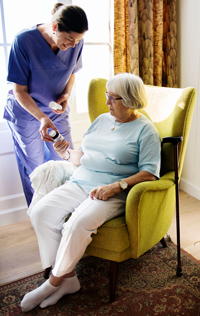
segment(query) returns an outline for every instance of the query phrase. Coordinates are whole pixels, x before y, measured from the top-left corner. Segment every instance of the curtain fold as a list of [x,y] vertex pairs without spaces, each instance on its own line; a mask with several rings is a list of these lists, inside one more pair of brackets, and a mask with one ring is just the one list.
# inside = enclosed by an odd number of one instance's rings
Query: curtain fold
[[130,67],[129,46],[129,16],[128,18],[129,10],[129,5],[128,0],[118,0],[116,1],[114,0],[114,73],[129,72],[130,72]]
[[143,80],[145,84],[160,86],[177,87],[178,80],[177,75],[177,36],[176,13],[176,0],[114,0],[114,70],[115,74],[122,72],[130,72],[140,76]]

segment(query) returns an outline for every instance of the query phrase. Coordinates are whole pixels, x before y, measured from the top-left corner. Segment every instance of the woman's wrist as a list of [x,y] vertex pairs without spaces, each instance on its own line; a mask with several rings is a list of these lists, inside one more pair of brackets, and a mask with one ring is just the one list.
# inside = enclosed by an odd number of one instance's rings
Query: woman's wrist
[[49,117],[40,110],[40,112],[38,112],[38,114],[36,118],[39,119],[37,120],[41,122],[39,123],[45,122],[43,121],[48,121],[51,119]]
[[121,193],[122,191],[120,187],[118,180],[117,182],[115,182],[111,184],[113,189],[115,193]]
[[66,92],[67,93],[62,93],[62,94],[67,100],[70,96],[70,93]]
[[68,155],[68,157],[67,158],[63,158],[64,160],[69,161],[70,159],[70,153],[68,149],[66,151]]

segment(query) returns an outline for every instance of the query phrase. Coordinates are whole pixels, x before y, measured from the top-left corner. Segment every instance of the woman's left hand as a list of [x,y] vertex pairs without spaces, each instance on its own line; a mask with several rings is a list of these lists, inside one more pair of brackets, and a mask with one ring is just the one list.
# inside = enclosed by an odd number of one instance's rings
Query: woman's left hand
[[116,193],[120,193],[121,191],[120,187],[119,182],[116,182],[114,183],[102,186],[99,186],[94,189],[90,192],[90,198],[93,199],[97,199],[105,201],[110,197],[114,196]]
[[56,99],[56,103],[60,104],[62,106],[62,110],[55,110],[53,109],[51,110],[57,114],[59,114],[64,113],[64,112],[66,109],[68,103],[69,95],[67,94],[61,94],[57,100]]

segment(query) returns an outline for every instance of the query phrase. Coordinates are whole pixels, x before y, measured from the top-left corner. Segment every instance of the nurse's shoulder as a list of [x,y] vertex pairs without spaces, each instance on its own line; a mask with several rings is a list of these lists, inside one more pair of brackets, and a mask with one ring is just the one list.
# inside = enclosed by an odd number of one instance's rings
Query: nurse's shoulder
[[22,44],[22,43],[27,41],[29,38],[29,40],[33,40],[38,32],[39,32],[36,25],[35,26],[31,26],[33,27],[23,29],[16,34],[14,40],[15,43],[16,41]]

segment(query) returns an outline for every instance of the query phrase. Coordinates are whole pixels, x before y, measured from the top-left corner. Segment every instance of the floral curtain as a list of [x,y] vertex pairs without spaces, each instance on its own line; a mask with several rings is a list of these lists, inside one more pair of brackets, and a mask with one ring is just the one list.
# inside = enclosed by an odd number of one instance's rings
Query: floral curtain
[[177,75],[177,36],[176,13],[176,0],[114,0],[114,70],[115,74],[122,72],[130,72],[140,76],[143,80],[145,84],[160,86],[177,87],[178,80]]

